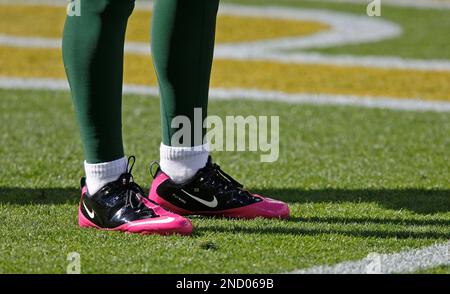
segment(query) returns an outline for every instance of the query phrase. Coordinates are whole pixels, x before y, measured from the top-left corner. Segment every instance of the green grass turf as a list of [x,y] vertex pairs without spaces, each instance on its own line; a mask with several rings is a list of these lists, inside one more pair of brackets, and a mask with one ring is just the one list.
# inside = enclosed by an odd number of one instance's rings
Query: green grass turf
[[442,266],[434,268],[421,270],[414,272],[416,274],[450,274],[450,266]]
[[[289,221],[273,220],[242,221],[193,217],[195,231],[192,237],[143,236],[78,228],[76,220],[79,195],[78,180],[82,173],[82,155],[69,94],[64,92],[0,90],[0,155],[2,160],[0,174],[0,273],[64,273],[67,264],[66,255],[74,250],[81,254],[81,268],[83,273],[141,272],[154,273],[276,273],[322,264],[329,264],[362,258],[371,252],[393,252],[445,242],[450,237],[450,186],[449,181],[450,117],[448,113],[418,113],[344,107],[293,105],[268,102],[235,101],[211,102],[210,114],[280,115],[280,158],[276,163],[261,164],[256,153],[216,153],[215,158],[224,169],[254,191],[289,201],[293,216]],[[160,139],[158,100],[146,97],[126,96],[124,101],[126,153],[136,155],[135,179],[148,189],[150,184],[148,164],[157,157]]]
[[[406,58],[429,59],[450,59],[450,40],[449,36],[450,28],[450,10],[446,9],[427,9],[421,8],[388,6],[388,4],[382,3],[382,13],[380,18],[388,20],[400,25],[403,29],[403,34],[398,37],[378,42],[372,43],[359,44],[339,46],[321,49],[315,49],[310,51],[331,54],[362,55],[385,56],[396,56]],[[302,8],[310,8],[325,9],[334,11],[345,12],[366,16],[366,5],[317,1],[291,0],[222,0],[222,2],[256,5],[277,5],[290,6]]]

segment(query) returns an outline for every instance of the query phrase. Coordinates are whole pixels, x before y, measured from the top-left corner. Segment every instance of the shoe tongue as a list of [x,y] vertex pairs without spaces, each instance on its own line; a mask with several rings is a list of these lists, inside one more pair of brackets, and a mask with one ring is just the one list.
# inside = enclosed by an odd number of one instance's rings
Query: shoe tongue
[[203,170],[208,171],[214,169],[214,164],[213,164],[211,156],[209,156],[206,164],[204,168],[200,169]]

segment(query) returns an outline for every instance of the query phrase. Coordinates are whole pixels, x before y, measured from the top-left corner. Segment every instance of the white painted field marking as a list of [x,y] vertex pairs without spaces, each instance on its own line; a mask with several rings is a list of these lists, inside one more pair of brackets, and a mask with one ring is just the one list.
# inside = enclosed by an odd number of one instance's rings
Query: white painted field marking
[[[295,104],[327,105],[348,106],[352,106],[368,108],[376,108],[409,111],[415,111],[450,112],[450,102],[442,101],[430,101],[415,99],[398,99],[390,97],[343,95],[321,94],[311,93],[289,94],[281,92],[271,91],[263,91],[255,89],[249,89],[233,88],[229,89],[217,88],[210,89],[210,98],[213,100],[242,100],[265,101],[281,102]],[[47,90],[61,90],[65,91],[69,89],[67,81],[62,79],[28,78],[20,78],[0,77],[0,88],[8,89]],[[127,94],[158,96],[158,91],[157,87],[137,85],[124,85],[123,92]]]
[[[216,59],[243,60],[241,61],[249,60],[270,61],[282,63],[297,64],[315,64],[326,65],[349,66],[356,66],[370,68],[403,69],[433,71],[450,71],[450,60],[427,60],[405,59],[396,57],[363,56],[341,55],[326,55],[315,53],[288,53],[266,52],[259,54],[249,54],[245,51],[227,49],[219,44],[215,54]],[[16,47],[29,48],[38,48],[59,49],[61,46],[61,40],[57,39],[33,37],[18,37],[0,34],[0,44]],[[135,54],[150,55],[150,45],[145,43],[135,42],[126,42],[126,52]]]
[[[319,48],[346,44],[374,42],[399,36],[402,32],[401,26],[384,19],[367,17],[366,15],[358,15],[347,13],[328,10],[317,9],[269,6],[220,5],[219,14],[246,17],[263,17],[268,19],[272,19],[304,21],[314,21],[326,24],[330,26],[329,30],[298,37],[280,38],[269,40],[246,42],[238,43],[239,47],[247,50],[254,49],[261,51],[269,50],[292,49],[304,49]],[[229,45],[235,46],[235,43]]]
[[[444,71],[450,71],[450,60],[427,60],[405,59],[397,57],[337,55],[328,55],[316,53],[298,52],[301,50],[356,43],[374,42],[395,37],[401,34],[401,28],[397,25],[386,20],[351,14],[324,10],[287,8],[270,6],[255,7],[225,4],[221,6],[219,12],[224,15],[251,17],[264,17],[270,19],[284,19],[303,21],[318,21],[328,25],[332,28],[326,31],[304,36],[257,41],[221,44],[217,44],[215,51],[215,58],[234,60],[255,60],[299,64],[314,64],[348,66],[358,66],[370,68],[387,68]],[[9,35],[0,33],[0,45],[4,45],[21,48],[45,48],[56,49],[61,47],[61,38],[26,37]],[[125,49],[127,53],[146,55],[150,54],[150,44],[143,42],[127,42]]]
[[[291,49],[307,49],[357,43],[374,42],[398,36],[402,33],[401,27],[389,21],[382,19],[370,18],[366,16],[360,16],[348,13],[329,11],[325,10],[288,8],[269,6],[256,7],[239,5],[220,5],[219,14],[226,15],[248,17],[263,17],[269,19],[308,21],[317,21],[329,25],[330,29],[326,31],[304,36],[285,38],[279,38],[267,40],[246,42],[240,42],[225,44],[218,44],[217,49],[219,56],[226,53],[226,58],[231,58],[230,54],[235,51],[246,52],[252,55],[262,53],[268,51]],[[0,44],[21,47],[39,47],[43,46],[48,42],[49,46],[53,46],[58,39],[33,38],[3,35]],[[129,49],[131,53],[143,53],[148,54],[149,43],[132,43]],[[25,41],[29,38],[31,42],[27,45]]]
[[450,243],[444,244],[437,244],[424,248],[411,250],[390,254],[371,254],[367,257],[363,259],[355,261],[349,261],[329,266],[316,266],[306,269],[302,269],[289,272],[291,274],[355,274],[378,273],[385,274],[414,272],[420,270],[442,266],[450,265],[450,258],[449,251]]
[[[305,53],[301,52],[285,53],[285,49],[304,48],[324,45],[374,41],[398,35],[401,31],[399,27],[387,21],[341,13],[319,10],[272,7],[254,7],[235,5],[222,5],[220,9],[222,14],[254,17],[263,15],[268,18],[321,21],[331,26],[331,31],[321,33],[305,37],[276,39],[272,40],[217,45],[216,58],[240,60],[261,60],[288,63],[332,64],[344,66],[355,66],[443,71],[450,71],[450,60],[407,60],[396,57],[367,57],[345,56],[330,56],[314,53]],[[450,108],[450,102],[424,101],[416,97],[409,99],[397,99],[390,97],[378,97],[349,95],[313,94],[307,93],[291,94],[273,91],[264,91],[256,89],[211,89],[211,99],[245,99],[261,101],[277,101],[291,103],[300,103],[326,105],[344,105],[402,110],[448,112]],[[31,79],[9,78],[1,78],[0,86],[4,88],[43,89],[67,89],[66,81],[47,79]],[[17,47],[34,48],[61,48],[61,40],[49,38],[10,36],[0,34],[0,44]],[[126,85],[123,92],[132,94],[157,95],[157,88],[135,85]],[[128,42],[126,46],[127,53],[150,55],[150,45],[146,43]]]
[[256,56],[239,56],[236,52],[233,59],[238,60],[251,60],[272,61],[280,63],[297,64],[306,64],[329,65],[370,68],[399,69],[426,71],[450,71],[450,60],[431,60],[407,59],[391,56],[363,56],[341,55],[327,55],[316,53],[297,52],[288,54],[280,53],[266,53],[263,58]]

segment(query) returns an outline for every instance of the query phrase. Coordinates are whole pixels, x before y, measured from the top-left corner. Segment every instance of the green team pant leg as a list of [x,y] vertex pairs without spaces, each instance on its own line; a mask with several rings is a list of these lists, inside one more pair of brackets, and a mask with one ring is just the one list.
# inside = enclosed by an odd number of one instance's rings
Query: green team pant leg
[[123,71],[124,40],[128,17],[132,13],[134,6],[134,0],[81,0],[81,14],[67,17],[64,30],[63,43],[63,58],[80,129],[86,162],[95,163],[111,161],[123,157],[124,153],[122,139],[121,103],[122,95]]
[[[186,116],[190,119],[192,128],[191,141],[191,146],[202,144],[201,142],[194,142],[194,108],[202,108],[202,121],[206,117],[208,100],[209,85],[213,56],[215,36],[216,18],[219,0],[156,0],[154,7],[152,26],[152,52],[154,64],[158,79],[161,97],[161,120],[163,140],[164,144],[170,146],[172,136],[178,129],[170,127],[172,120],[175,116],[182,115]],[[205,130],[201,127],[200,134],[204,135]]]

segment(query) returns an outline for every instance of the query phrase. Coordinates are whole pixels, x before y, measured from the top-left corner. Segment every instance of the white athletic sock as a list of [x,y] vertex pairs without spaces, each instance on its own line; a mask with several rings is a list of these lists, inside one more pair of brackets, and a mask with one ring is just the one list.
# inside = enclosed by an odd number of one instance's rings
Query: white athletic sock
[[86,176],[86,183],[90,195],[96,194],[95,193],[108,183],[117,180],[121,174],[125,173],[127,169],[127,161],[125,157],[108,162],[92,164],[88,163],[85,160],[84,164]]
[[179,183],[183,182],[194,176],[197,171],[205,166],[207,162],[209,154],[208,144],[191,147],[174,147],[165,145],[161,142],[160,149],[160,164],[161,170],[169,176],[174,182]]

